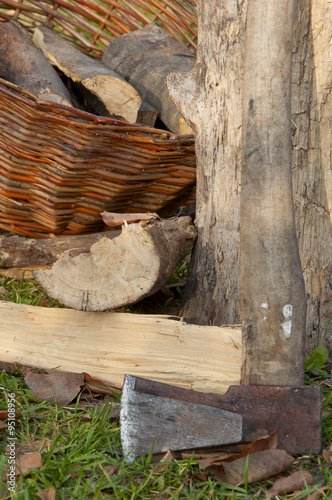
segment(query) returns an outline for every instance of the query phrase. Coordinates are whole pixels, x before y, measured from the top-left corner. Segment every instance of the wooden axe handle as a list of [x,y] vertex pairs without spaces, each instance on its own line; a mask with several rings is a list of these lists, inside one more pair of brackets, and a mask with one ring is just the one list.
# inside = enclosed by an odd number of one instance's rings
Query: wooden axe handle
[[304,385],[304,346],[306,303],[305,291],[297,243],[293,210],[291,160],[291,62],[292,54],[293,0],[248,0],[246,47],[244,67],[243,134],[244,156],[242,174],[241,209],[241,258],[240,262],[243,351],[242,384],[277,385]]

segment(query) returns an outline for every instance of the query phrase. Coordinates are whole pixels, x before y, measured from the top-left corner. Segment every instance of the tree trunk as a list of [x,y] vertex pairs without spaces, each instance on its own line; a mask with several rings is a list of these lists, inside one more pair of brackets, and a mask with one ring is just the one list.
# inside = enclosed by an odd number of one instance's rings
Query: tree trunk
[[[294,200],[298,240],[307,296],[307,350],[310,351],[320,343],[329,320],[332,316],[332,180],[331,157],[332,127],[332,97],[331,93],[332,83],[331,59],[332,17],[332,3],[320,0],[298,0],[295,15],[293,53],[292,119],[293,133],[293,155],[292,159]],[[327,338],[327,345],[332,353],[332,338],[331,329]]]
[[226,0],[222,2],[215,0],[206,1],[200,0],[198,4],[198,15],[199,37],[196,68],[192,73],[172,75],[168,79],[172,96],[186,119],[196,132],[197,182],[197,201],[196,222],[198,237],[193,253],[182,315],[186,321],[193,323],[217,325],[239,322],[239,235],[240,201],[241,135],[242,111],[242,53],[245,17],[245,1]]
[[241,287],[241,310],[243,345],[242,383],[264,385],[304,385],[304,354],[306,303],[304,285],[296,238],[293,204],[291,158],[291,97],[292,41],[294,0],[248,0],[243,92],[243,159],[241,182],[241,260],[240,265]]
[[[196,221],[198,235],[193,254],[182,314],[186,320],[202,324],[221,324],[239,322],[239,258],[240,180],[242,117],[242,54],[245,42],[246,0],[236,2],[238,7],[230,0],[198,2],[199,38],[196,69],[190,75],[172,75],[172,96],[186,118],[190,120],[196,132],[197,174],[197,204]],[[332,208],[331,131],[332,100],[331,95],[332,80],[329,50],[332,33],[332,3],[320,0],[297,0],[294,21],[292,81],[292,116],[293,138],[292,169],[296,229],[307,297],[307,351],[317,346],[332,315],[332,243],[331,212]],[[332,351],[331,337],[326,339]]]

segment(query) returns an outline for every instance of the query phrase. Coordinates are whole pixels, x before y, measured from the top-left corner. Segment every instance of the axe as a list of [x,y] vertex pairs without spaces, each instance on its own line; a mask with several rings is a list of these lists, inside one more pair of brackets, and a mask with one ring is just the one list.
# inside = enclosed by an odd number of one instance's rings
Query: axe
[[120,414],[120,424],[123,452],[130,461],[150,452],[161,453],[170,448],[174,450],[193,449],[252,441],[254,434],[277,432],[278,447],[294,455],[305,453],[318,453],[321,449],[321,401],[320,388],[304,386],[304,373],[306,298],[296,236],[293,205],[291,170],[291,67],[293,12],[294,0],[248,0],[243,96],[243,159],[241,189],[240,269],[243,360],[240,386],[231,386],[224,396],[200,393],[130,376],[125,377]]

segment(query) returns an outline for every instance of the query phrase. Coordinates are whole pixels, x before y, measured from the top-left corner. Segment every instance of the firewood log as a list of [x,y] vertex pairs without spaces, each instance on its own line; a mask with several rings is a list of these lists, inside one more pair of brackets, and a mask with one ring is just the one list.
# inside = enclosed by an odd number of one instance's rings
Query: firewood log
[[137,118],[138,111],[141,105],[141,98],[135,89],[120,76],[105,65],[98,61],[84,54],[77,48],[54,31],[45,27],[39,27],[34,30],[33,41],[43,52],[52,64],[60,69],[63,73],[74,81],[80,83],[100,99],[112,117],[123,119],[130,123],[135,123]]
[[193,134],[192,130],[178,111],[169,94],[167,86],[167,77],[170,73],[189,72],[193,70],[195,62],[195,57],[190,50],[186,48],[173,38],[155,23],[151,23],[144,28],[122,36],[113,41],[108,47],[103,57],[103,62],[127,80],[138,91],[142,98],[158,110],[159,117],[169,129],[175,133],[184,134]]
[[4,79],[11,82],[28,91],[43,100],[63,104],[68,106],[72,106],[72,101],[69,92],[52,66],[43,54],[41,50],[34,45],[30,35],[21,24],[15,21],[5,22],[0,24],[0,76]]
[[116,238],[112,239],[103,238],[92,246],[89,253],[79,253],[75,250],[65,252],[52,268],[35,271],[34,277],[50,296],[65,305],[79,310],[96,311],[111,309],[136,302],[155,293],[167,280],[172,274],[175,268],[188,254],[196,238],[196,234],[189,216],[171,219],[156,220],[131,224],[122,227],[122,234]]

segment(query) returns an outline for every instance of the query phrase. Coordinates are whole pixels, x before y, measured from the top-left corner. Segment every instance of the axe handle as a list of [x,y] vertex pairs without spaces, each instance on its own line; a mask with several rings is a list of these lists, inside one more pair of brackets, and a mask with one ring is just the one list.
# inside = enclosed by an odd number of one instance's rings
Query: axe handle
[[241,383],[246,384],[273,385],[304,385],[304,354],[306,299],[295,229],[292,192],[291,153],[291,73],[293,10],[294,0],[248,0],[246,47],[244,67],[243,134],[243,146],[244,154],[242,171],[241,206],[241,256],[240,260],[241,306],[243,341],[243,362]]

